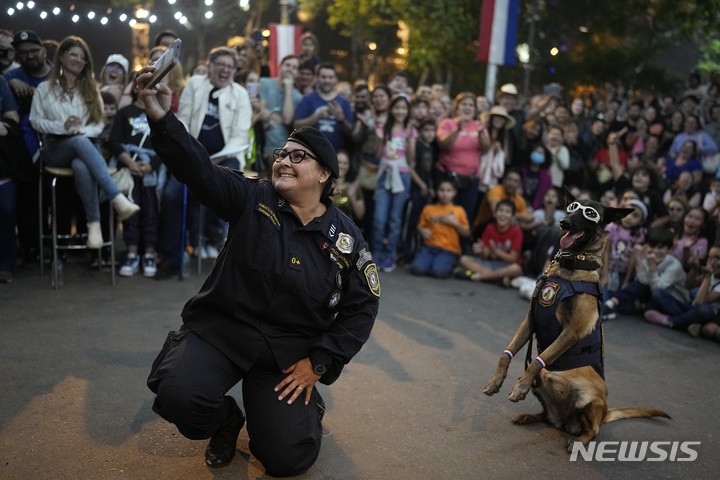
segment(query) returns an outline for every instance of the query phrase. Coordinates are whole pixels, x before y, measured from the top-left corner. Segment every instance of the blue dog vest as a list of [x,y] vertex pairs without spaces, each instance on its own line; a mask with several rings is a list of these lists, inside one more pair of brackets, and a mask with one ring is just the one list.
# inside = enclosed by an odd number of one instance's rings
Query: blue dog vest
[[538,352],[542,352],[552,344],[561,333],[561,326],[556,316],[557,307],[561,301],[579,293],[583,293],[595,296],[597,300],[598,318],[595,328],[588,336],[580,340],[546,368],[551,371],[563,371],[586,366],[592,366],[604,380],[604,351],[602,322],[600,311],[601,290],[598,283],[578,281],[569,281],[555,276],[539,280],[540,286],[537,296],[533,301],[533,314],[531,318],[531,327],[537,340]]

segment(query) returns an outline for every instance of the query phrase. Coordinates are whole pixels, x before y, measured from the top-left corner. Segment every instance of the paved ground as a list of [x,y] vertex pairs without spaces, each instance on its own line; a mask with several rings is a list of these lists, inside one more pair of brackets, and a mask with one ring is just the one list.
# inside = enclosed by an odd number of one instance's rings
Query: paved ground
[[[545,425],[521,427],[509,423],[513,414],[540,410],[534,397],[515,405],[505,398],[513,383],[509,379],[500,395],[490,398],[480,393],[527,306],[514,290],[453,280],[417,279],[400,270],[381,276],[383,296],[380,313],[371,339],[334,386],[320,388],[328,406],[323,449],[316,464],[302,479],[446,479],[511,478],[717,478],[720,416],[719,345],[624,317],[606,324],[606,369],[611,406],[654,405],[671,413],[673,420],[628,420],[603,426],[598,441],[701,441],[696,462],[571,462],[563,449],[564,435]],[[3,383],[0,405],[0,479],[264,479],[262,466],[248,455],[246,430],[240,434],[239,455],[229,467],[211,471],[203,465],[204,442],[188,441],[150,411],[151,394],[144,385],[148,369],[168,330],[178,327],[181,305],[199,288],[202,279],[195,275],[182,282],[174,280],[120,279],[116,287],[109,286],[109,275],[90,271],[77,263],[67,265],[64,288],[56,292],[36,271],[20,271],[12,285],[0,286],[0,377]],[[515,361],[508,379],[519,376],[522,361]]]

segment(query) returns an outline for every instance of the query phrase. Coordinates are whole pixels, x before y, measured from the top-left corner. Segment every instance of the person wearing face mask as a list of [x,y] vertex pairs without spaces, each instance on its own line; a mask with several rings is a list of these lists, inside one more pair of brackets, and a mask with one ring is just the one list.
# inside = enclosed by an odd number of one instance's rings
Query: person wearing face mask
[[529,161],[521,170],[522,174],[522,190],[525,201],[535,210],[542,208],[542,200],[546,192],[553,187],[552,180],[549,168],[552,161],[551,157],[547,151],[542,145],[538,145],[530,152]]
[[[358,227],[333,205],[331,195],[340,172],[336,152],[322,132],[310,126],[293,130],[283,147],[275,150],[271,181],[247,178],[240,172],[215,165],[202,145],[191,136],[170,110],[170,91],[165,84],[145,89],[153,67],[144,67],[137,80],[148,118],[153,146],[171,172],[209,209],[231,222],[229,238],[200,292],[187,302],[182,313],[183,327],[171,333],[152,367],[147,386],[156,394],[152,409],[190,439],[211,439],[205,453],[205,463],[212,468],[225,466],[235,457],[238,434],[247,421],[250,452],[264,465],[267,476],[296,476],[310,469],[319,455],[322,438],[322,419],[325,408],[316,383],[331,384],[368,339],[378,310],[380,294],[379,273]],[[241,381],[244,412],[227,392]]]

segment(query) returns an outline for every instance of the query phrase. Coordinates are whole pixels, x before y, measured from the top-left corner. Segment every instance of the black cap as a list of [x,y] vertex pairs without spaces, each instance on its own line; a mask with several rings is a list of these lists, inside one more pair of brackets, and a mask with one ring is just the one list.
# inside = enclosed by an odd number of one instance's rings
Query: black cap
[[12,43],[13,47],[17,47],[18,43],[28,42],[35,43],[38,45],[43,46],[42,41],[36,32],[29,30],[21,30],[14,35]]
[[307,126],[294,130],[289,136],[288,141],[292,141],[300,144],[309,149],[317,158],[318,162],[328,168],[331,172],[334,178],[339,178],[339,168],[337,155],[335,150],[324,134],[314,127]]

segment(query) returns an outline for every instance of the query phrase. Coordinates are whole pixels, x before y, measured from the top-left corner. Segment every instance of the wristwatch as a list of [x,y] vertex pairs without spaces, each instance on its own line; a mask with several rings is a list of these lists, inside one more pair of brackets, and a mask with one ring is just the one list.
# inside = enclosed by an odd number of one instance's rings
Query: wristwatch
[[327,364],[321,362],[315,358],[311,356],[309,358],[315,374],[319,376],[320,376],[324,375],[327,371],[328,365],[325,365]]

